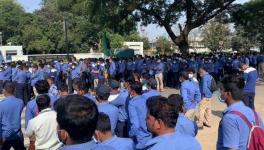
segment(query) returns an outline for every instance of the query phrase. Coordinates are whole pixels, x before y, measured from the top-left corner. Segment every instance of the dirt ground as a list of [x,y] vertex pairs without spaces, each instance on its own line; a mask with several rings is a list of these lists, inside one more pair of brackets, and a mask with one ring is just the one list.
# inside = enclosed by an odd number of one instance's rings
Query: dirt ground
[[[227,107],[226,104],[220,102],[216,99],[217,94],[215,92],[214,97],[212,103],[212,127],[210,128],[206,128],[206,126],[203,130],[199,130],[197,135],[196,138],[200,143],[202,147],[202,150],[214,150],[216,149],[216,145],[218,133],[218,128],[220,120],[222,115],[222,111]],[[257,84],[255,100],[255,104],[256,110],[260,115],[262,118],[263,121],[264,119],[264,84],[263,82]],[[162,94],[163,96],[167,96],[170,94],[177,93],[179,92],[173,89],[168,89],[163,93]]]

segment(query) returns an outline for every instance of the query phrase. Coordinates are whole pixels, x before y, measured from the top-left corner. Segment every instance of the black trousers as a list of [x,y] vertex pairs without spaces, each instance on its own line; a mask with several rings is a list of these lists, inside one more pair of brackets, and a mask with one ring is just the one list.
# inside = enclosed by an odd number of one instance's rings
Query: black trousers
[[254,104],[255,93],[247,93],[245,92],[243,96],[243,101],[245,105],[253,109],[254,110],[255,109]]
[[126,137],[124,138],[128,137],[128,130],[127,123],[126,122],[122,122],[118,121],[116,129],[116,135],[119,137]]
[[25,146],[24,145],[23,139],[15,139],[13,140],[8,140],[4,141],[2,148],[2,150],[10,150],[12,146],[14,150],[26,150]]

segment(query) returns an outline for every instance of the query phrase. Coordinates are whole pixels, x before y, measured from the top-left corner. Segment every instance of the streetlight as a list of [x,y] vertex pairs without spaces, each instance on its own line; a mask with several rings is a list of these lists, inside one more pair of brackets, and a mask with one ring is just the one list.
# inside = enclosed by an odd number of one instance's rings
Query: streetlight
[[69,58],[70,60],[69,56],[68,41],[68,33],[67,24],[67,20],[65,16],[63,18],[63,23],[64,35],[64,39],[65,49],[67,53],[67,58],[69,63]]

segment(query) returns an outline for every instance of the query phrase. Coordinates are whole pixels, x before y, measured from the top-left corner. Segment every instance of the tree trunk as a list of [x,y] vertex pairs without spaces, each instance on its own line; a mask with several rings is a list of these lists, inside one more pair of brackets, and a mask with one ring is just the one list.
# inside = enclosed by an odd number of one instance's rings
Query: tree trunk
[[186,54],[189,52],[189,48],[188,37],[190,31],[189,26],[184,26],[186,27],[182,30],[180,26],[180,29],[181,31],[179,36],[176,36],[175,33],[174,33],[169,25],[164,25],[164,26],[172,41],[178,46],[181,53]]
[[178,44],[177,42],[177,46],[178,46],[180,51],[184,54],[188,53],[189,51],[189,45],[188,40],[184,39],[182,39]]

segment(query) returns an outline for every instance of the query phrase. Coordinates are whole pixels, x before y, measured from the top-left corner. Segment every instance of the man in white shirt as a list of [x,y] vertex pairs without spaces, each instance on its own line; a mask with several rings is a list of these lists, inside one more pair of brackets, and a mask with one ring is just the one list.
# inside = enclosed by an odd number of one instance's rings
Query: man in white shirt
[[55,150],[62,146],[62,145],[59,140],[57,134],[57,129],[56,112],[51,109],[50,106],[50,99],[48,95],[44,94],[45,95],[39,95],[36,100],[36,101],[38,108],[38,115],[34,118],[30,120],[26,131],[26,135],[31,139],[35,139],[35,149],[38,150],[47,150],[47,149],[51,150]]

